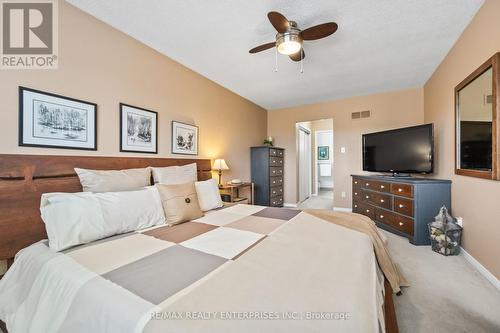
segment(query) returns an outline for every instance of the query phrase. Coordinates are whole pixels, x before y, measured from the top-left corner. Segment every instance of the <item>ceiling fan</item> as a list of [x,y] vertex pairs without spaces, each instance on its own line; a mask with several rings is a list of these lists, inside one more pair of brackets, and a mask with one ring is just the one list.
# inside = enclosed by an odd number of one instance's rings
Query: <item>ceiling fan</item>
[[327,37],[332,34],[338,29],[338,25],[333,22],[324,23],[302,30],[300,29],[295,21],[289,21],[286,17],[279,13],[271,10],[267,15],[271,23],[278,33],[276,35],[276,41],[268,43],[252,48],[248,53],[256,53],[275,47],[279,53],[289,56],[292,61],[301,61],[305,56],[303,48],[303,41],[315,40]]

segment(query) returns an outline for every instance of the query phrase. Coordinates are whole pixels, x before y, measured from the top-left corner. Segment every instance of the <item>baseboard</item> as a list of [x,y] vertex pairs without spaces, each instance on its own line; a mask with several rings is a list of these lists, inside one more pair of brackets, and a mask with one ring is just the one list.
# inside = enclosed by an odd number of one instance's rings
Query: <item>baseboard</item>
[[334,207],[333,210],[335,211],[348,212],[352,212],[352,209],[350,208],[338,207]]
[[284,202],[283,207],[288,208],[297,208],[298,206],[298,204],[294,203],[296,204],[292,203],[285,203]]
[[460,253],[463,257],[467,261],[482,275],[495,287],[500,291],[500,281],[488,270],[478,261],[475,258],[462,248],[461,249]]

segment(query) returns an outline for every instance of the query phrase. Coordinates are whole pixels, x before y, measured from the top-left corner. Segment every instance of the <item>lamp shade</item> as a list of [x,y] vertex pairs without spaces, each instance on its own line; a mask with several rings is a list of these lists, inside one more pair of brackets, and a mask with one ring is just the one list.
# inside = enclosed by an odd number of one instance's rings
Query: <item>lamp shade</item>
[[213,164],[212,170],[229,170],[229,168],[224,159],[216,159]]

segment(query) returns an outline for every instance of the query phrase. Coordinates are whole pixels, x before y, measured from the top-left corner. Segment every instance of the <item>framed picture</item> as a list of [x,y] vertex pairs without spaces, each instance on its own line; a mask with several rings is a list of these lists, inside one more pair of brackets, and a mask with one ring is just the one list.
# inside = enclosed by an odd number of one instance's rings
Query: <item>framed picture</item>
[[317,159],[320,160],[329,160],[329,146],[318,146],[318,155]]
[[19,86],[19,145],[36,147],[93,150],[97,150],[97,104],[62,96]]
[[198,155],[198,127],[196,126],[183,123],[175,121],[172,121],[172,153],[179,154]]
[[157,153],[157,134],[158,124],[157,120],[158,116],[157,112],[121,103],[120,104],[120,152],[126,152]]

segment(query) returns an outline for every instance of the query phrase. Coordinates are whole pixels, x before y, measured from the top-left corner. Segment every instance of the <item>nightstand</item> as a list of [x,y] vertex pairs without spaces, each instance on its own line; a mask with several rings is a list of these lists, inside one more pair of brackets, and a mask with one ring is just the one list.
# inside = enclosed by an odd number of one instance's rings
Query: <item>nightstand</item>
[[[250,182],[244,182],[240,184],[233,184],[229,183],[219,186],[219,190],[223,199],[223,201],[227,202],[236,203],[243,203],[254,204],[254,183]],[[250,198],[244,197],[240,197],[240,189],[248,189],[250,193],[249,192]]]

